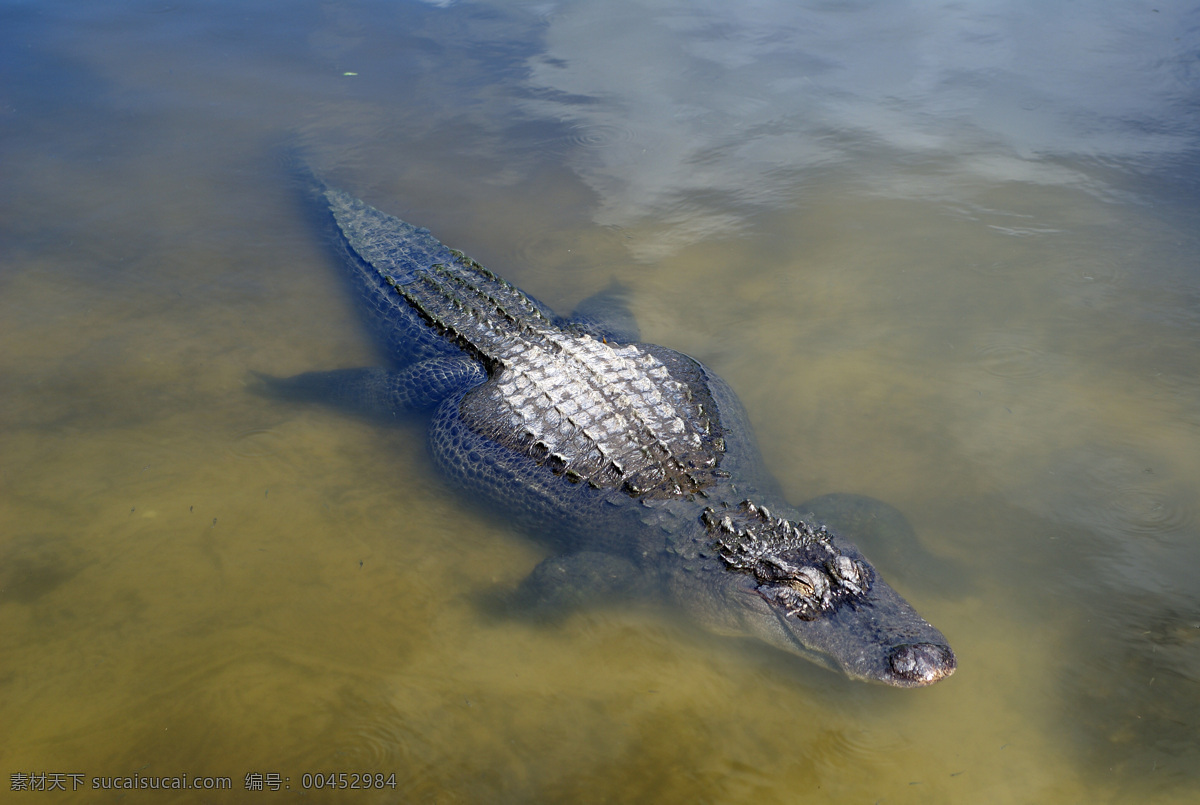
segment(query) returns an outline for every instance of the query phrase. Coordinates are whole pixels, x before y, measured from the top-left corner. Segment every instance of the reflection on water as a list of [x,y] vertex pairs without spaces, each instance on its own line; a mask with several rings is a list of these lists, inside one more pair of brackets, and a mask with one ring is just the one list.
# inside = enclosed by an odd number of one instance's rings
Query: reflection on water
[[[0,771],[13,773],[230,775],[234,789],[209,800],[242,800],[247,772],[280,772],[297,792],[304,771],[396,771],[397,788],[359,793],[363,801],[821,801],[963,802],[1191,801],[1197,793],[1200,643],[1200,275],[1196,274],[1195,89],[1200,18],[1187,4],[1055,6],[995,1],[940,8],[897,4],[629,3],[369,2],[274,4],[10,3],[0,10],[0,238]],[[581,613],[552,628],[485,612],[489,592],[517,585],[545,550],[468,505],[431,472],[419,425],[383,426],[256,395],[253,376],[368,364],[376,360],[277,159],[282,144],[301,144],[337,182],[462,248],[562,311],[616,278],[629,287],[644,337],[700,357],[728,379],[745,401],[770,464],[793,502],[846,491],[892,502],[914,525],[914,547],[873,552],[881,569],[954,643],[960,671],[929,691],[894,691],[853,684],[753,643],[711,637],[661,611],[633,606]],[[163,801],[163,793],[139,791],[127,801]]]

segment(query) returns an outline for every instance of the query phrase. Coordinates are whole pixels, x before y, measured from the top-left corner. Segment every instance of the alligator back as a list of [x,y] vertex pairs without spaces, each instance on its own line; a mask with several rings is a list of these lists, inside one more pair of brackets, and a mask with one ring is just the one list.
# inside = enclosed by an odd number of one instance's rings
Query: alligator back
[[371,296],[403,300],[434,334],[477,359],[487,369],[488,381],[458,401],[458,414],[472,430],[575,484],[583,483],[594,489],[621,488],[631,496],[687,496],[710,485],[721,473],[719,466],[725,444],[715,404],[698,364],[685,356],[655,345],[610,343],[570,325],[562,326],[538,302],[462,253],[442,246],[427,231],[386,215],[341,191],[323,190],[345,244],[354,256]]

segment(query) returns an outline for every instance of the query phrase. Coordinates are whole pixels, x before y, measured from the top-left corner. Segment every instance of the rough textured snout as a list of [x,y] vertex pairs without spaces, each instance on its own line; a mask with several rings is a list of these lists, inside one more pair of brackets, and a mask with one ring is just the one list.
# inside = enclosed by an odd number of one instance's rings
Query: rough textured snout
[[931,685],[952,674],[957,666],[956,658],[948,646],[929,643],[917,643],[897,646],[891,651],[888,661],[893,677],[891,684],[908,687]]

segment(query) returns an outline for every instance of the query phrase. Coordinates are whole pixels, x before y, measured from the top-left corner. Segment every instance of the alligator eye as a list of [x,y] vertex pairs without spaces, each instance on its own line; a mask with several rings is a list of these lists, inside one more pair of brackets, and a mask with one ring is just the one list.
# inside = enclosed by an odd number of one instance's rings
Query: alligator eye
[[825,597],[829,589],[829,581],[827,576],[820,571],[814,568],[805,566],[799,569],[797,573],[797,580],[808,585],[812,590],[812,597],[820,599]]
[[812,598],[815,592],[814,587],[804,579],[800,578],[788,579],[787,585],[792,589],[796,591],[801,595],[807,598]]
[[853,585],[858,585],[861,575],[858,565],[849,557],[840,554],[834,561],[830,563],[830,569],[835,578]]

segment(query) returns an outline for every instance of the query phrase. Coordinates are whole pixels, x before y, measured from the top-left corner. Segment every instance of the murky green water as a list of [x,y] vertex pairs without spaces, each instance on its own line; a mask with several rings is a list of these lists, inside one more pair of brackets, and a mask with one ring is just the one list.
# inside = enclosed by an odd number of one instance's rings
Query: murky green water
[[[0,6],[0,781],[12,800],[291,801],[309,772],[394,773],[394,789],[304,793],[316,802],[1192,802],[1200,788],[1200,247],[1196,147],[1200,18],[1184,3],[1039,6],[1000,2],[924,8],[889,4],[641,3],[214,2],[9,2]],[[432,472],[419,426],[389,428],[253,394],[252,376],[370,364],[375,357],[279,162],[282,148],[298,145],[346,188],[433,231],[562,311],[615,278],[629,286],[645,338],[699,357],[730,381],[748,407],[768,461],[794,502],[836,490],[872,495],[900,507],[920,534],[918,546],[863,545],[883,572],[956,646],[960,671],[931,690],[901,691],[859,685],[752,643],[715,638],[661,611],[628,606],[582,613],[553,628],[493,616],[481,601],[525,577],[544,549],[466,504]],[[94,792],[93,777],[230,777],[230,791]],[[61,774],[66,794],[15,793],[23,774]],[[291,792],[246,791],[247,773],[286,777]]]

